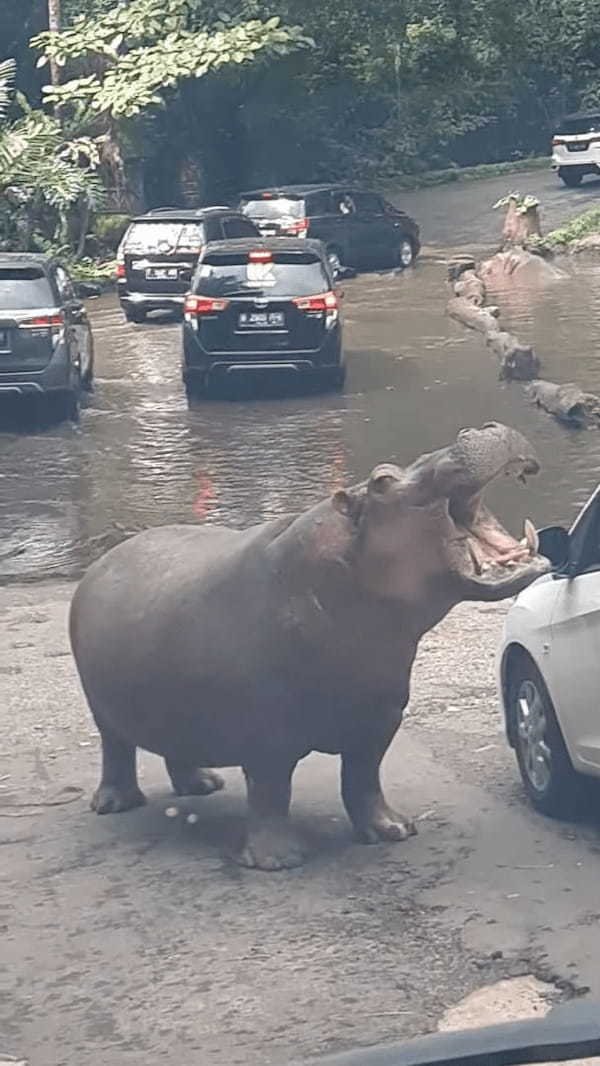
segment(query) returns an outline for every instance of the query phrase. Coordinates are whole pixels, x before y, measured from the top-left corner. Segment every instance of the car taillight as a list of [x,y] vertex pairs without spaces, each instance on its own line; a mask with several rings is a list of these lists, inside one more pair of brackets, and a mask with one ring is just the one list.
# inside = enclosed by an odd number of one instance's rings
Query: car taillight
[[248,261],[254,263],[268,263],[272,262],[272,252],[267,249],[259,249],[248,252]]
[[126,268],[124,262],[117,262],[116,271],[116,278],[122,278],[126,277]]
[[226,309],[229,304],[229,300],[214,299],[190,294],[186,296],[184,303],[184,312],[188,314],[203,315],[218,313]]
[[337,310],[339,305],[337,295],[332,291],[323,294],[306,297],[295,298],[293,302],[300,310],[307,311],[328,311]]
[[305,235],[309,225],[309,220],[305,218],[301,219],[295,220],[285,228],[291,234]]
[[64,326],[64,316],[61,312],[57,314],[37,316],[30,319],[21,320],[19,327],[23,329],[36,329],[43,328],[55,330],[59,329]]

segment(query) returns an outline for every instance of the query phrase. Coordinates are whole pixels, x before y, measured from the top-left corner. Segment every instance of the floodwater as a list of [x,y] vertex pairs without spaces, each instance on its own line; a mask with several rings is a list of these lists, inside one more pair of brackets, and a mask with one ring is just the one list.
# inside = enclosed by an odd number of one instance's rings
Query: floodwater
[[[180,325],[167,321],[149,321],[141,327],[126,323],[112,294],[90,303],[96,346],[96,387],[76,425],[18,426],[18,413],[13,406],[0,410],[0,581],[77,575],[95,557],[130,530],[173,521],[226,523],[239,527],[307,507],[343,483],[362,479],[377,461],[392,459],[402,464],[451,440],[459,428],[498,419],[524,431],[536,448],[544,471],[524,488],[511,479],[487,494],[492,505],[516,533],[525,515],[538,524],[570,520],[600,479],[600,431],[570,431],[528,403],[522,385],[498,383],[496,364],[479,337],[445,317],[445,254],[428,246],[415,268],[400,274],[366,275],[343,283],[348,379],[343,394],[265,392],[259,386],[246,395],[226,395],[188,407],[180,379]],[[543,376],[553,381],[575,381],[600,394],[600,265],[589,261],[567,266],[564,279],[540,291],[525,291],[502,297],[502,324],[532,341],[544,364]],[[439,244],[442,233],[428,231],[426,216],[423,235]],[[490,234],[471,230],[471,239],[490,243]]]

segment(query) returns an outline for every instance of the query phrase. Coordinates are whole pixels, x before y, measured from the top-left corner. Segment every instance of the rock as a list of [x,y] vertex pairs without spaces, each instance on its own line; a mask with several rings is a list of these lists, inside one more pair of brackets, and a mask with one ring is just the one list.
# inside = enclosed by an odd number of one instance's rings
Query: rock
[[468,328],[475,330],[484,334],[499,332],[499,324],[494,313],[497,309],[482,308],[476,306],[463,296],[451,298],[448,302],[447,309],[449,316],[459,321]]
[[581,238],[574,242],[569,247],[570,254],[577,254],[586,252],[600,254],[600,233],[597,233]]
[[530,381],[538,376],[540,365],[540,361],[531,346],[523,344],[513,335],[505,331],[499,331],[488,335],[486,341],[487,345],[497,357],[500,363],[500,378],[526,381]]
[[533,380],[528,389],[528,394],[537,405],[542,407],[562,422],[574,426],[583,426],[590,422],[600,425],[600,398],[593,394],[586,393],[575,383],[558,384],[541,380]]
[[489,289],[504,289],[516,283],[523,284],[545,284],[560,280],[566,275],[551,262],[537,255],[531,253],[521,248],[516,248],[498,253],[482,263],[479,268],[478,273],[484,284]]
[[463,297],[475,305],[482,307],[485,301],[485,287],[482,281],[473,270],[467,270],[461,274],[459,280],[455,282],[453,286],[454,294],[458,297]]
[[449,261],[447,269],[448,279],[450,283],[457,281],[465,271],[475,271],[476,263],[474,258],[469,256],[458,256]]

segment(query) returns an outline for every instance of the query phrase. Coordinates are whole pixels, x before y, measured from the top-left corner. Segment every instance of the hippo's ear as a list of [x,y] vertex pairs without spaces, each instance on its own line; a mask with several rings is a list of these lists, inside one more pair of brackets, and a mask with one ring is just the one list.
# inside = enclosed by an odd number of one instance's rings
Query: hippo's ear
[[402,471],[398,467],[393,464],[384,463],[377,466],[372,472],[368,481],[367,490],[370,495],[380,498],[384,496],[396,487],[403,479]]
[[354,491],[341,489],[334,493],[331,500],[334,509],[344,516],[352,519],[356,519],[360,511],[360,501],[358,495]]

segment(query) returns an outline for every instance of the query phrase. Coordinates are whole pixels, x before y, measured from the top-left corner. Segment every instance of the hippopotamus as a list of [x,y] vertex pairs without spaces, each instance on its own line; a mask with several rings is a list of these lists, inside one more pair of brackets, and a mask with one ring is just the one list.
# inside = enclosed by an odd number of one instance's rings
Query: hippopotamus
[[136,779],[136,748],[162,755],[176,794],[208,795],[224,784],[214,768],[241,766],[247,781],[248,815],[246,834],[236,858],[242,865],[268,870],[297,866],[304,851],[288,820],[292,775],[298,762],[312,751],[341,755],[341,797],[360,842],[403,841],[415,831],[411,819],[388,806],[380,786],[379,765],[400,724],[409,694],[409,681],[419,639],[461,600],[496,601],[516,594],[548,568],[530,521],[520,541],[509,534],[482,502],[485,486],[502,473],[524,478],[539,471],[538,462],[528,442],[516,430],[494,423],[460,431],[454,443],[419,458],[405,469],[388,462],[376,466],[367,481],[338,491],[304,512],[242,530],[185,524],[148,529],[114,547],[92,565],[74,593],[70,615],[71,643],[81,681],[102,740],[102,776],[91,806],[99,814],[125,811],[145,802]]

